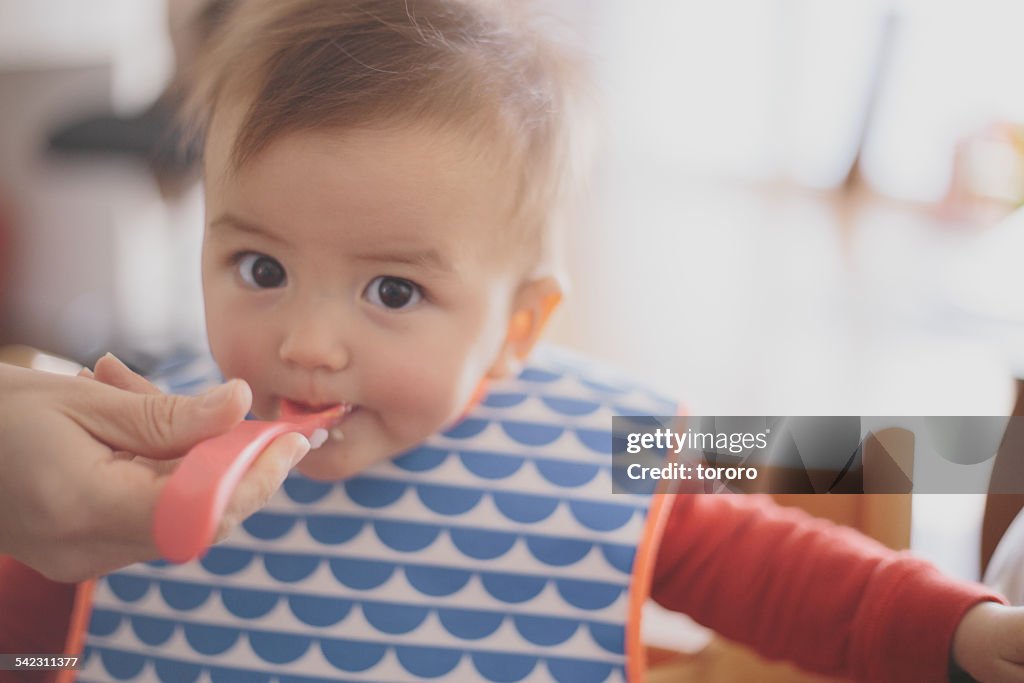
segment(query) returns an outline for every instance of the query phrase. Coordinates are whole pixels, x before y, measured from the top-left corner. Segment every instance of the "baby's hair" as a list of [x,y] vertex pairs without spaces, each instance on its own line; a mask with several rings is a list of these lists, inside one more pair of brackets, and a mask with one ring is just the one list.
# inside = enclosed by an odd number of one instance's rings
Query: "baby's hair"
[[198,62],[184,110],[191,132],[203,136],[218,106],[228,99],[248,105],[231,150],[231,169],[238,169],[283,134],[311,130],[431,126],[464,134],[482,151],[497,152],[515,180],[513,199],[516,217],[536,238],[535,260],[548,260],[553,223],[561,222],[583,174],[580,169],[579,64],[559,43],[547,37],[536,17],[526,14],[521,2],[451,0],[213,0],[229,9],[220,8],[206,47]]

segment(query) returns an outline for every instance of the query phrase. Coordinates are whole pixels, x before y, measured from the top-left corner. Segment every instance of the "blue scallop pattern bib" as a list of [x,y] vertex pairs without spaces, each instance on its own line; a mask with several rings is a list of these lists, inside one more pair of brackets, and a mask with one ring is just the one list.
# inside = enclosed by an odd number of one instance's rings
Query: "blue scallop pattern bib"
[[[135,565],[98,580],[79,681],[134,681],[150,683],[307,683],[315,681],[403,682],[425,680],[557,682],[625,681],[625,627],[634,555],[644,527],[649,497],[611,494],[611,416],[674,414],[675,404],[562,352],[544,349],[516,379],[494,385],[486,398],[460,423],[411,451],[344,482],[317,482],[293,472],[272,501],[202,559],[182,566],[159,562]],[[193,394],[222,378],[206,361],[177,367],[164,388]]]

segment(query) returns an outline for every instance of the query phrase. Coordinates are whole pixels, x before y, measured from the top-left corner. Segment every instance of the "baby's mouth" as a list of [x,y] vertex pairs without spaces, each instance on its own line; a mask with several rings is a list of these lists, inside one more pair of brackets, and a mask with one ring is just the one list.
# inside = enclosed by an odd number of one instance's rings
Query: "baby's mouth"
[[315,405],[282,397],[279,412],[280,418],[285,420],[298,419],[334,408],[339,409],[340,414],[329,430],[321,428],[315,429],[309,439],[312,449],[320,448],[327,440],[341,441],[345,436],[340,426],[345,417],[356,408],[352,404],[343,402],[338,404],[323,404]]

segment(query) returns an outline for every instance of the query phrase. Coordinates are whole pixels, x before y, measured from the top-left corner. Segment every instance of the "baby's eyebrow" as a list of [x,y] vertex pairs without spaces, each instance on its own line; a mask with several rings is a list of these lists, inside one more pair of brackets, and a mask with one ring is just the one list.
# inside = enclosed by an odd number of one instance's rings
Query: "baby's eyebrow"
[[214,220],[208,225],[212,229],[223,227],[228,227],[243,232],[261,236],[280,243],[285,244],[285,240],[262,226],[252,223],[230,213],[225,213]]
[[435,248],[428,248],[424,249],[399,249],[357,253],[352,256],[357,260],[384,263],[397,263],[441,271],[454,271],[453,267],[445,257]]

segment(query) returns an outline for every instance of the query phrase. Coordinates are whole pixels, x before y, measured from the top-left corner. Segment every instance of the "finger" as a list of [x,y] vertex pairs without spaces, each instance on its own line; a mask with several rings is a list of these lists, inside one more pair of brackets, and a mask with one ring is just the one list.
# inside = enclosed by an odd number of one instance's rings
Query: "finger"
[[[95,378],[105,384],[136,393],[148,394],[163,394],[161,390],[142,376],[132,370],[113,354],[109,352],[95,362]],[[118,451],[113,454],[115,458],[133,460],[150,468],[157,472],[167,472],[175,467],[176,463],[166,460],[157,460],[140,456],[124,451]]]
[[200,441],[223,433],[243,419],[251,406],[252,394],[247,384],[241,380],[232,380],[201,395],[188,397],[173,395],[131,393],[96,382],[83,385],[82,389],[70,396],[66,408],[70,416],[96,438],[114,449],[128,451],[149,457],[180,457]]
[[217,541],[222,540],[245,519],[264,506],[283,483],[289,472],[310,451],[310,442],[300,433],[289,433],[276,438],[256,460],[240,482],[230,500],[217,532]]
[[77,374],[78,377],[89,379],[94,379],[94,373],[87,367],[83,367]]
[[138,393],[162,393],[158,388],[140,375],[136,373],[112,354],[108,353],[96,361],[94,373],[95,378],[107,385]]

